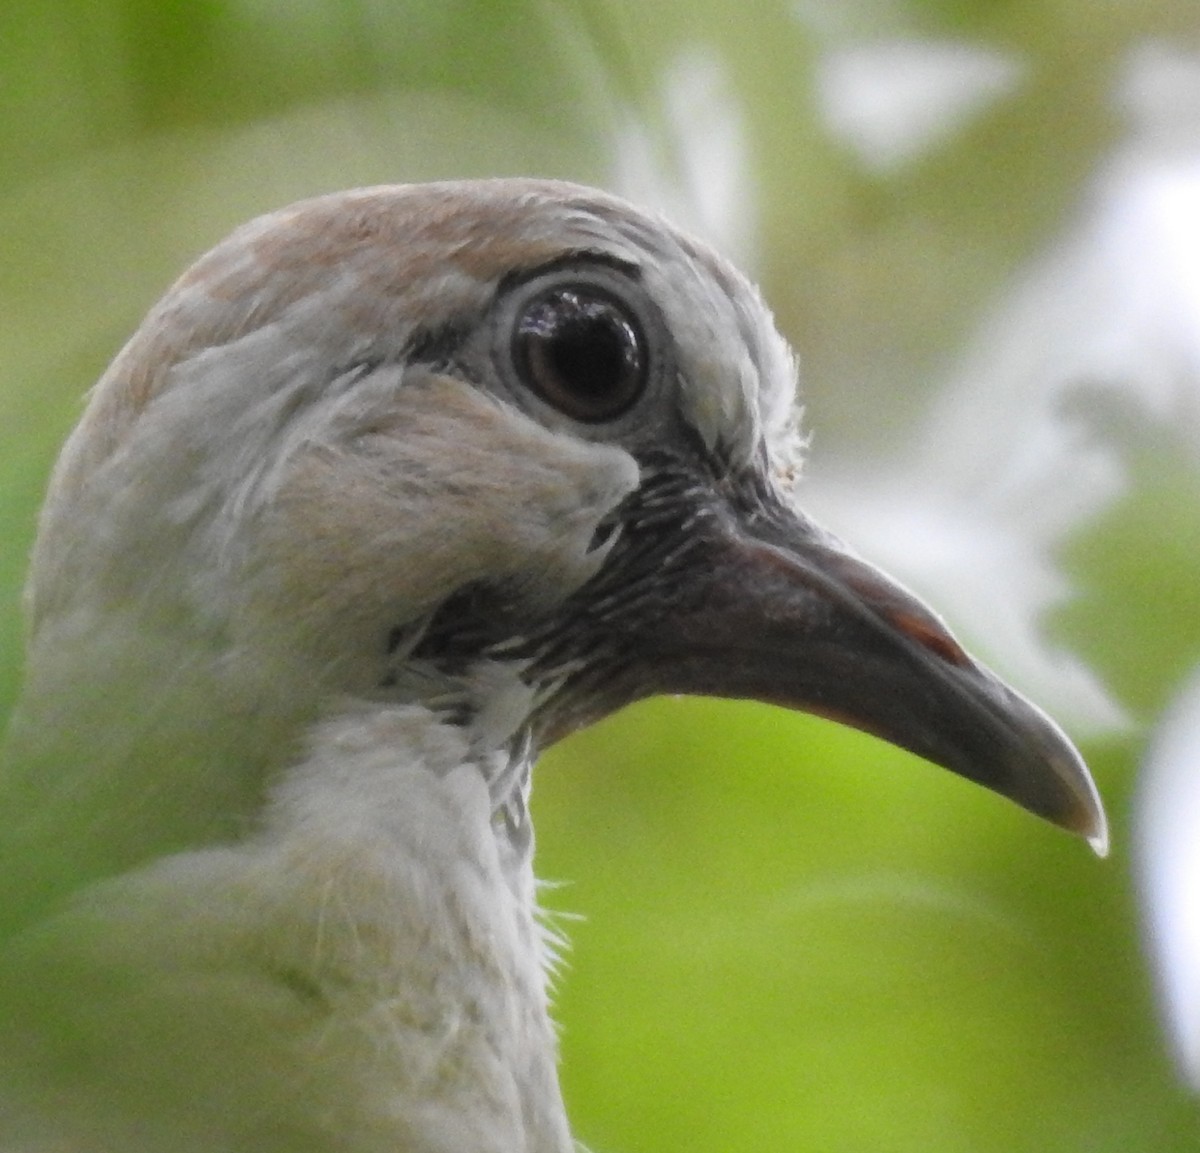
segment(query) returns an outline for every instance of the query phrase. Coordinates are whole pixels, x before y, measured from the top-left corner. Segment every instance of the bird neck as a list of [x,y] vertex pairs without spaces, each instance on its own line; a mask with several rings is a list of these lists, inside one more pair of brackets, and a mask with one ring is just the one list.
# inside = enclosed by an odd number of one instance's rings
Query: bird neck
[[369,700],[375,669],[334,668],[284,645],[232,641],[223,625],[205,629],[169,599],[158,605],[145,601],[60,612],[41,620],[31,639],[25,684],[11,723],[0,768],[0,802],[7,817],[0,835],[0,872],[0,926],[90,883],[179,851],[239,840],[260,823],[273,786],[304,758],[313,741],[313,725],[342,713],[362,717],[399,703],[413,705],[436,727],[460,731],[474,762],[484,768],[496,818],[508,831],[509,848],[518,854],[530,851],[525,802],[532,751],[526,728],[535,698],[516,666],[482,660],[454,677],[419,661],[395,668],[386,700]]
[[[135,973],[140,997],[114,1013],[89,1002],[79,1025],[75,991],[61,999],[74,1016],[66,1035],[119,1022],[120,1038],[94,1037],[98,1052],[161,1053],[161,1062],[132,1074],[114,1057],[113,1100],[119,1100],[126,1082],[166,1079],[155,1101],[183,1100],[194,1113],[193,1062],[181,1066],[178,1054],[237,1051],[252,1083],[304,1068],[313,1100],[299,1102],[298,1132],[323,1131],[333,1117],[389,1137],[388,1147],[567,1153],[571,1147],[557,1081],[555,1037],[548,1010],[547,982],[557,940],[537,915],[527,821],[520,823],[529,772],[506,752],[478,753],[467,729],[441,722],[427,706],[345,702],[338,713],[306,726],[303,751],[267,784],[252,827],[217,844],[165,853],[92,884],[43,918],[32,940],[34,965],[51,964],[93,1000]],[[261,1053],[213,1044],[212,1029],[232,1031],[242,1048],[253,1038]],[[161,1007],[182,995],[188,1011],[164,1017]],[[266,1014],[261,1030],[247,1027],[247,1015]],[[497,782],[508,779],[505,803],[496,803]],[[342,1132],[348,1149],[357,1133]]]

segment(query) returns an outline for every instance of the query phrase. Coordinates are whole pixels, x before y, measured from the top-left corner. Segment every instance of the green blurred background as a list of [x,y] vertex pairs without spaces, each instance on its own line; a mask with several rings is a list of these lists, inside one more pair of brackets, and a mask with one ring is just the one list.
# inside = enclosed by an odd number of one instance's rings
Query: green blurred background
[[1200,11],[1193,0],[612,0],[4,0],[0,19],[0,706],[9,709],[20,672],[19,587],[45,477],[87,388],[177,271],[243,219],[304,195],[365,183],[521,173],[597,182],[659,206],[715,241],[757,276],[803,361],[813,503],[862,548],[935,597],[974,647],[1064,719],[1089,753],[1114,823],[1108,861],[992,796],[876,742],[822,722],[750,705],[687,700],[651,701],[568,741],[542,760],[535,795],[540,873],[574,943],[558,992],[564,1087],[578,1136],[597,1152],[813,1150],[960,1153],[1200,1150],[1200,1108],[1171,1063],[1137,896],[1136,773],[1159,716],[1200,653],[1200,386],[1179,331],[1153,334],[1129,320],[1121,243],[1143,261],[1136,273],[1200,328],[1198,300],[1177,300],[1149,245],[1121,233],[1143,173],[1200,158]]

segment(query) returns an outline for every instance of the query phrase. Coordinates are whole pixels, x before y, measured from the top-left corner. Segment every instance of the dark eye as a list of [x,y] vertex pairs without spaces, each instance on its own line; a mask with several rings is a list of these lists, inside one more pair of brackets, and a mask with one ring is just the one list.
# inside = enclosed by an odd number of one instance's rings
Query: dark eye
[[522,381],[543,399],[573,419],[593,423],[613,419],[627,410],[643,392],[648,378],[648,356],[643,332],[627,308],[617,298],[592,285],[559,285],[529,300],[516,318],[512,336],[512,361]]

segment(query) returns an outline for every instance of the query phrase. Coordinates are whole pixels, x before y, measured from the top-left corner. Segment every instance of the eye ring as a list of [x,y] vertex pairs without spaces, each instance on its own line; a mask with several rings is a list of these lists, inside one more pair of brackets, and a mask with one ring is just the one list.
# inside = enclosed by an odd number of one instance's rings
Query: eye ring
[[510,360],[520,381],[539,398],[573,420],[591,425],[611,421],[627,412],[645,392],[650,376],[650,351],[643,329],[633,311],[614,293],[598,285],[581,280],[553,283],[523,301],[511,324]]

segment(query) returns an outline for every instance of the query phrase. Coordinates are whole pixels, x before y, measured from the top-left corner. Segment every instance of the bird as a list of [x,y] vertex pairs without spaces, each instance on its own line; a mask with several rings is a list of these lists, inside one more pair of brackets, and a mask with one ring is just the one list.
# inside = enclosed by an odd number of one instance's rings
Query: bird
[[2,1153],[566,1153],[576,1148],[560,1091],[550,988],[562,941],[538,908],[529,799],[535,758],[554,742],[634,701],[660,693],[755,699],[849,723],[974,781],[1105,849],[1104,807],[1081,756],[1055,722],[966,653],[935,612],[804,513],[797,362],[752,282],[701,241],[610,193],[549,179],[495,179],[362,188],[308,199],[245,224],[192,265],[152,309],[97,384],[53,471],[30,562],[26,669],[0,772],[0,1143]]

